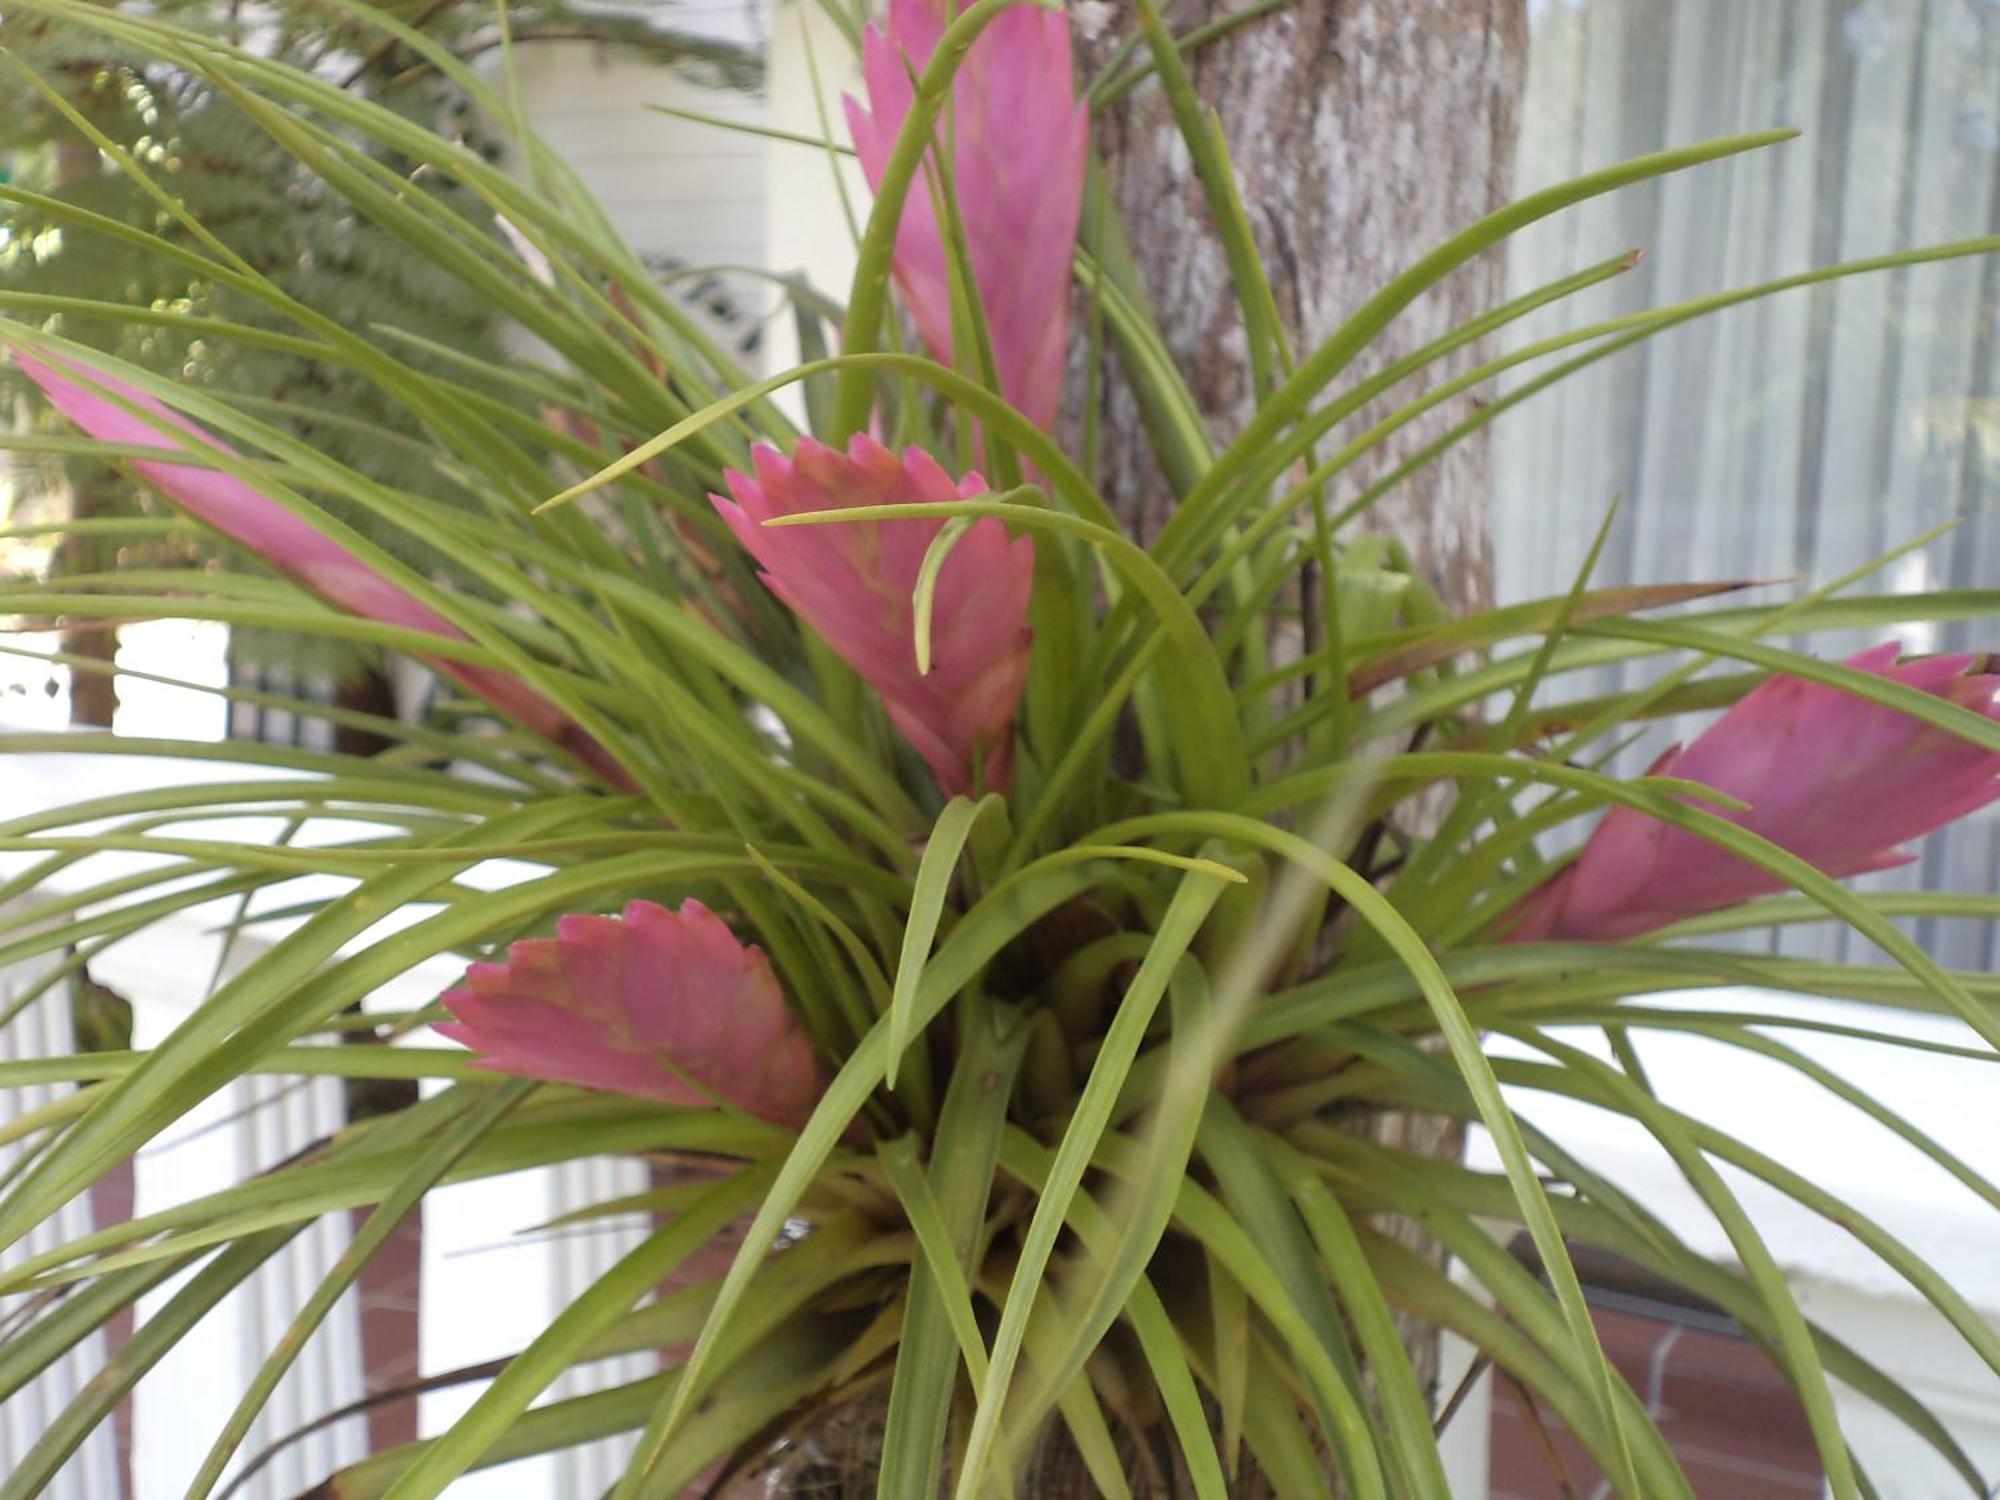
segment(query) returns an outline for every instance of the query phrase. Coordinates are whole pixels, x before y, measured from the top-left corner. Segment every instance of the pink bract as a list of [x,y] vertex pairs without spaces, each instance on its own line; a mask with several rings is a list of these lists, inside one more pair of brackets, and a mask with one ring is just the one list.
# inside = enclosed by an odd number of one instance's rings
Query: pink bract
[[[131,466],[152,485],[196,517],[262,557],[297,582],[342,610],[385,623],[454,640],[467,639],[462,631],[302,519],[235,476],[221,470],[142,459]],[[15,351],[13,359],[58,411],[94,440],[140,447],[168,448],[191,443],[234,458],[235,450],[145,393],[110,375],[50,356],[40,359]],[[574,754],[622,789],[634,787],[627,773],[561,710],[510,673],[437,657],[430,664],[506,716]]]
[[[936,124],[935,138],[952,144],[952,185],[1003,394],[1043,429],[1052,428],[1061,396],[1072,269],[1084,180],[1088,109],[1076,96],[1067,17],[1060,11],[1025,3],[997,15],[974,42],[954,79],[950,105]],[[912,103],[911,75],[929,62],[953,13],[952,0],[891,0],[886,33],[871,25],[862,46],[868,104],[844,100],[855,149],[871,187],[877,187]],[[896,238],[893,273],[925,342],[941,360],[953,360],[950,264],[926,174],[918,176],[908,195]]]
[[951,794],[1005,788],[1011,769],[1011,724],[1026,680],[1030,639],[1027,621],[1033,582],[1033,542],[1011,539],[999,518],[980,518],[959,538],[939,572],[934,597],[931,670],[918,671],[913,595],[924,556],[945,522],[937,516],[779,527],[761,524],[774,517],[841,508],[949,501],[986,492],[986,482],[975,472],[956,482],[926,453],[910,447],[900,457],[867,435],[856,435],[845,454],[813,439],[801,439],[790,459],[764,444],[753,449],[754,477],[732,470],[726,477],[734,498],[710,497],[743,545],[760,563],[764,582],[878,692],[893,722]]
[[480,1053],[480,1065],[507,1074],[617,1092],[683,1106],[711,1105],[718,1099],[762,1119],[790,1126],[804,1123],[819,1095],[822,1079],[809,1041],[794,1020],[764,952],[740,942],[725,924],[698,901],[686,900],[678,913],[649,901],[632,901],[620,917],[573,914],[559,918],[556,936],[512,943],[506,962],[472,964],[463,985],[442,998],[456,1019],[434,1029]]
[[[1912,859],[1899,846],[2000,798],[2000,756],[1906,714],[1832,687],[1778,675],[1758,686],[1687,747],[1668,750],[1650,773],[1696,781],[1747,802],[1747,810],[1720,813],[1837,878],[1892,867]],[[1594,831],[1578,859],[1517,906],[1509,940],[1615,941],[1784,889],[1783,882],[1690,832],[1674,828],[1635,810],[1614,807]],[[1846,665],[1946,699],[2000,723],[2000,677],[1980,668],[1981,658],[1966,653],[1900,661],[1900,643],[1889,642],[1853,657]]]

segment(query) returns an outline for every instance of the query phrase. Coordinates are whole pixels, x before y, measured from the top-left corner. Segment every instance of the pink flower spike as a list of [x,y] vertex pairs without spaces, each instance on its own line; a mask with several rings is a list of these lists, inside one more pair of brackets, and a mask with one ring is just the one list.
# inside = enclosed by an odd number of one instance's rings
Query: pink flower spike
[[[1067,16],[1060,11],[1026,3],[1005,10],[982,31],[955,76],[950,106],[936,123],[935,139],[952,143],[952,185],[1004,396],[1042,429],[1052,428],[1061,397],[1073,257],[1081,211],[1088,111],[1076,94]],[[877,188],[912,101],[911,73],[922,73],[958,7],[955,0],[891,0],[886,34],[871,25],[862,46],[868,106],[850,97],[843,101],[857,153],[871,188]],[[925,342],[942,361],[953,361],[950,264],[927,178],[921,174],[912,184],[897,235],[892,271]]]
[[[353,615],[454,640],[466,640],[464,633],[438,613],[386,579],[337,542],[235,476],[221,470],[144,459],[131,466],[147,481],[198,519],[257,554],[324,600]],[[233,458],[233,449],[150,396],[109,375],[49,355],[39,359],[16,350],[12,358],[58,410],[88,436],[107,443],[170,449],[189,443]],[[562,711],[510,673],[438,657],[430,664],[512,720],[570,751],[622,790],[635,786],[622,767]],[[83,379],[117,396],[118,401],[85,385]]]
[[686,900],[678,913],[648,901],[632,901],[619,918],[571,914],[558,920],[556,937],[515,942],[505,963],[474,964],[462,985],[441,997],[456,1019],[434,1029],[481,1054],[480,1065],[495,1071],[700,1108],[720,1100],[759,1118],[790,1127],[804,1123],[818,1098],[822,1079],[809,1041],[792,1016],[767,958],[758,947],[744,945],[700,901]]
[[[1832,687],[1777,675],[1755,688],[1685,749],[1670,749],[1650,772],[1696,781],[1748,803],[1742,812],[1715,811],[1837,878],[1904,864],[1914,857],[1898,847],[2000,798],[2000,756],[1908,715]],[[1617,941],[1787,888],[1782,881],[1706,840],[1630,809],[1614,807],[1600,822],[1577,859],[1516,907],[1508,941]],[[1939,696],[2000,723],[2000,678],[1969,653],[1899,662],[1900,644],[1892,641],[1850,658],[1845,665]]]
[[986,482],[975,472],[956,484],[934,460],[914,446],[899,457],[866,434],[855,435],[845,455],[813,439],[802,439],[789,459],[764,444],[753,449],[755,477],[732,471],[726,476],[735,501],[712,494],[711,501],[762,568],[764,582],[878,692],[895,726],[922,756],[948,794],[1004,789],[1011,773],[1011,725],[1027,676],[1030,635],[1027,620],[1033,581],[1033,542],[1011,539],[999,518],[982,517],[961,535],[939,571],[934,593],[930,672],[919,672],[916,652],[914,593],[924,556],[945,522],[939,517],[775,527],[762,524],[774,517],[849,507],[952,501],[986,492]]

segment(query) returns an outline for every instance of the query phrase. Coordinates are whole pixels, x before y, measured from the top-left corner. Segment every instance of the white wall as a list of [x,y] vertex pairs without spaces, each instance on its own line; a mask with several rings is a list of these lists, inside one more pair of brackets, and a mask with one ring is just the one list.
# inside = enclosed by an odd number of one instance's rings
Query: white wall
[[[832,157],[820,148],[773,142],[767,154],[765,187],[766,265],[779,274],[802,274],[809,283],[844,305],[856,258],[849,214],[864,224],[870,197],[857,162],[850,156]],[[770,124],[796,134],[847,144],[848,134],[840,99],[843,93],[861,94],[859,64],[848,43],[818,5],[805,0],[778,0],[771,15],[767,60]],[[797,340],[789,319],[774,320],[767,346],[766,369],[775,372],[799,362]],[[801,410],[796,391],[787,392],[789,409],[796,418]],[[814,90],[815,64],[820,89]]]
[[[753,125],[765,119],[766,105],[762,95],[706,86],[631,51],[578,42],[551,42],[522,48],[516,63],[523,104],[534,128],[590,189],[619,233],[663,275],[684,267],[764,264],[766,143],[761,137],[659,113],[649,106],[663,105]],[[759,277],[723,272],[712,287],[685,278],[675,285],[719,341],[738,349],[759,335],[774,297]],[[671,9],[674,23],[731,41],[756,42],[761,25],[755,0],[697,0]],[[755,368],[755,349],[744,360]]]

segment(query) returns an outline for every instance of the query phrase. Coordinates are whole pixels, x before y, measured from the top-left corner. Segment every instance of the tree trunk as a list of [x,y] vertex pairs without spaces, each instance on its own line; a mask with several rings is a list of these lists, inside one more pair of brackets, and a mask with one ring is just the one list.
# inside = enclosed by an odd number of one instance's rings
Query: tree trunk
[[[116,679],[110,672],[76,668],[70,674],[70,722],[73,727],[111,728],[117,705]],[[58,544],[51,571],[54,578],[99,571],[115,558],[116,548],[90,535],[68,535]],[[59,648],[68,654],[109,665],[116,659],[117,626],[104,622],[78,622],[63,629]],[[87,461],[79,466],[89,477],[73,486],[70,512],[72,520],[86,520],[116,512],[105,488],[113,481],[100,463]],[[73,188],[97,176],[101,168],[99,152],[86,140],[64,140],[56,149],[56,183],[59,190]]]
[[[73,728],[112,728],[118,701],[116,677],[108,670],[96,671],[81,666],[70,669],[69,722]],[[59,587],[63,578],[99,572],[115,566],[117,548],[97,535],[66,534],[56,547],[50,570],[51,583]],[[119,631],[114,623],[80,619],[66,624],[60,633],[61,652],[109,667],[115,662]],[[72,520],[85,520],[118,513],[109,491],[114,478],[95,463],[84,466],[87,477],[72,486],[69,513]]]
[[[1197,50],[1187,61],[1195,91],[1217,113],[1291,348],[1300,354],[1323,342],[1363,300],[1430,248],[1508,198],[1527,37],[1524,0],[1301,0]],[[1220,239],[1161,89],[1139,88],[1093,127],[1125,237],[1169,348],[1220,441],[1239,428],[1254,402],[1243,326]],[[1493,558],[1487,524],[1491,466],[1486,442],[1473,438],[1388,493],[1366,523],[1408,545],[1418,568],[1454,611],[1490,604]],[[1101,387],[1099,484],[1130,530],[1150,537],[1173,504],[1114,356],[1107,354]],[[1503,261],[1492,253],[1464,267],[1401,315],[1348,376],[1362,378],[1500,301]],[[1329,498],[1338,508],[1466,416],[1466,405],[1447,402],[1350,468]],[[1386,1116],[1367,1126],[1375,1138],[1427,1154],[1457,1156],[1463,1130],[1435,1116]],[[1472,348],[1417,375],[1349,422],[1349,436],[1419,393],[1454,378],[1487,356]],[[1077,7],[1088,73],[1107,59],[1125,30],[1121,8],[1093,2]],[[1176,35],[1239,9],[1239,0],[1183,0],[1166,11]],[[1436,1334],[1411,1321],[1403,1329],[1421,1379],[1436,1382]],[[1273,641],[1273,654],[1296,655],[1296,643]]]
[[[1322,342],[1363,300],[1432,246],[1502,203],[1508,196],[1526,44],[1525,0],[1299,0],[1199,48],[1187,60],[1195,90],[1218,113],[1243,200],[1294,351]],[[1227,437],[1251,409],[1251,383],[1242,326],[1223,253],[1186,152],[1158,87],[1136,89],[1092,127],[1133,256],[1170,350],[1219,437]],[[1486,522],[1489,463],[1485,444],[1474,439],[1405,483],[1377,506],[1371,524],[1404,540],[1447,604],[1476,608],[1491,595],[1491,551]],[[1141,533],[1155,532],[1173,503],[1114,363],[1105,370],[1100,480],[1113,507]],[[1354,368],[1363,376],[1495,304],[1502,285],[1502,262],[1496,253],[1466,266],[1402,314]],[[1447,402],[1344,475],[1335,504],[1350,498],[1464,416],[1464,410]],[[1088,0],[1077,9],[1087,75],[1122,37],[1121,7]],[[1469,349],[1404,382],[1394,405],[1461,374],[1483,356]],[[1185,0],[1166,9],[1176,34],[1241,8],[1224,0]],[[1362,411],[1348,430],[1356,433],[1389,409],[1387,401]]]

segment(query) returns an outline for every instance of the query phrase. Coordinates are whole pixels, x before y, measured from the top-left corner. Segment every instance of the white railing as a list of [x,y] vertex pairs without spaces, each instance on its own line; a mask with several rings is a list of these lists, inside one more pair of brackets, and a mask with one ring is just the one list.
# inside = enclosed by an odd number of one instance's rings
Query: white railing
[[[426,1375],[515,1352],[633,1243],[643,1229],[623,1220],[562,1234],[524,1234],[561,1213],[642,1190],[648,1177],[639,1162],[603,1160],[450,1187],[433,1194],[423,1208],[423,1297],[419,1350],[390,1352]],[[265,1355],[349,1242],[347,1214],[321,1217],[203,1320],[138,1385],[130,1409],[132,1500],[177,1500]],[[142,1149],[133,1165],[137,1212],[153,1212],[246,1179],[324,1138],[344,1122],[339,1081],[249,1078],[227,1087]],[[222,902],[188,910],[102,952],[90,965],[95,978],[132,1002],[136,1045],[156,1045],[210,994],[234,904]],[[316,1333],[251,1430],[240,1452],[249,1455],[362,1397],[366,1383],[358,1305],[351,1290]],[[103,757],[9,756],[0,790],[0,816],[143,787],[268,776],[255,768]],[[544,1500],[603,1491],[629,1445],[613,1441],[467,1478],[453,1489],[454,1500]],[[94,1336],[0,1407],[0,1473],[8,1472],[104,1362],[105,1340]],[[366,1453],[365,1420],[356,1415],[287,1445],[240,1491],[244,1500],[289,1500]],[[0,1029],[0,1058],[63,1056],[72,1050],[67,987],[57,987]],[[114,1431],[109,1423],[88,1440],[47,1493],[50,1500],[117,1500],[122,1493]],[[370,1005],[400,1010],[427,1003],[458,976],[453,961],[423,965],[370,998]],[[658,1362],[646,1356],[604,1362],[566,1375],[546,1400],[646,1376]],[[6,1259],[8,1264],[94,1228],[89,1199],[78,1199]],[[137,856],[107,855],[63,872],[30,899],[42,900],[141,865]],[[435,1434],[478,1393],[475,1384],[427,1395],[419,1405],[422,1432]],[[69,1093],[68,1084],[0,1091],[0,1126]],[[0,996],[19,995],[61,959],[59,954],[0,972]],[[280,924],[245,929],[228,955],[228,973],[254,960]],[[139,1317],[152,1316],[180,1283],[176,1280],[141,1299]],[[13,1146],[0,1148],[0,1173],[19,1157]],[[295,882],[281,893],[283,903],[304,899]]]
[[[105,1345],[100,1335],[82,1342],[0,1406],[0,1472],[11,1472],[103,1363]],[[72,1049],[68,990],[61,988],[29,1004],[0,1033],[0,1059],[11,1060],[61,1055]],[[107,1427],[92,1435],[69,1464],[63,1478],[49,1494],[49,1500],[94,1500],[119,1494],[118,1459],[113,1432]],[[0,1266],[10,1266],[88,1231],[92,1223],[88,1201],[78,1200],[0,1259]],[[70,1091],[69,1085],[32,1086],[0,1095],[0,1123],[29,1116]],[[18,998],[58,963],[52,958],[0,972],[0,1004],[12,1009]],[[25,1145],[0,1146],[0,1174],[16,1167]],[[0,1318],[12,1319],[24,1301],[21,1297],[0,1298]]]

